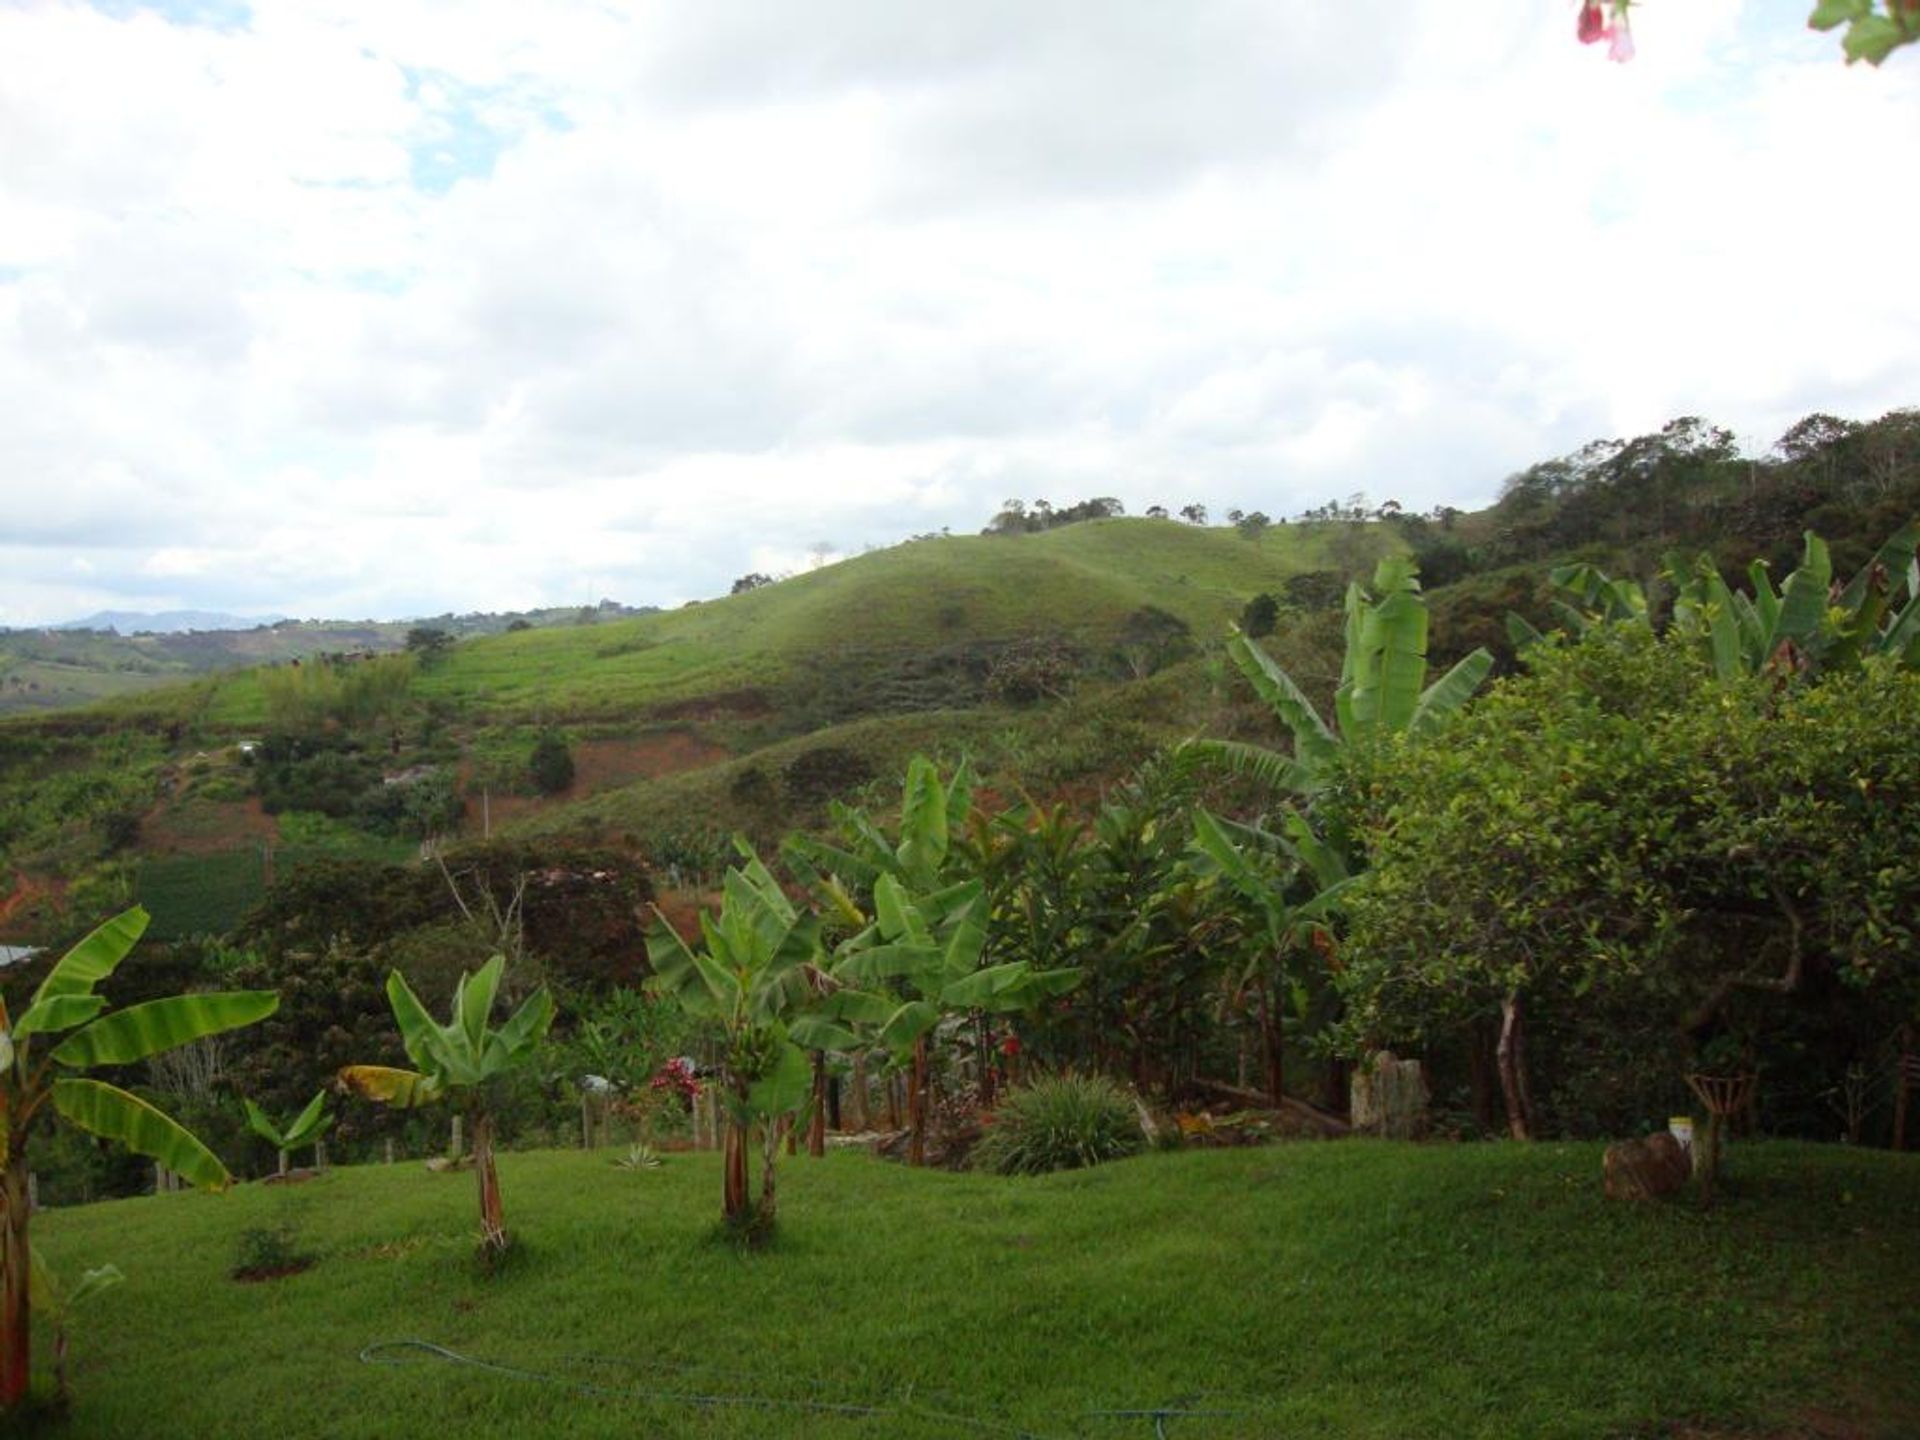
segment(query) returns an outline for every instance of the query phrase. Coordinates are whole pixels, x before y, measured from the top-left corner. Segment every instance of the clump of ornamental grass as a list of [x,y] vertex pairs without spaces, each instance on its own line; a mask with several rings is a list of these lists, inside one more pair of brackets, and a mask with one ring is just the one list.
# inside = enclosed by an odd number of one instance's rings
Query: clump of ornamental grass
[[1087,1167],[1138,1153],[1146,1144],[1133,1101],[1124,1089],[1102,1076],[1068,1073],[1040,1078],[1007,1094],[987,1119],[971,1160],[975,1168],[1006,1175],[1033,1174]]

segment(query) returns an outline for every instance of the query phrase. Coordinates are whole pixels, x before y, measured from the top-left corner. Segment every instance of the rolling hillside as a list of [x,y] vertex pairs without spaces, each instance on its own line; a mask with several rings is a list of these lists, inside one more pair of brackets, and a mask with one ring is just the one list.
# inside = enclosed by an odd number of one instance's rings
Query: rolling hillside
[[[1059,794],[1123,771],[1165,741],[1203,726],[1226,688],[1211,652],[1250,599],[1311,571],[1326,574],[1396,543],[1383,526],[1278,526],[1257,537],[1159,520],[1110,519],[1028,535],[920,539],[740,594],[664,613],[466,638],[411,673],[402,703],[376,724],[327,720],[312,743],[343,747],[374,775],[443,771],[465,800],[461,834],[575,835],[692,863],[724,854],[727,834],[819,822],[828,799],[887,783],[915,751],[971,754],[991,784]],[[62,895],[139,897],[155,910],[159,935],[219,930],[258,898],[274,872],[313,854],[403,855],[411,846],[391,829],[372,835],[356,819],[270,805],[264,814],[248,745],[270,731],[275,692],[309,674],[281,666],[208,675],[85,708],[0,720],[0,841],[14,904],[0,897],[0,935],[32,940],[59,926]],[[576,758],[575,780],[559,794],[541,796],[527,783],[527,754],[544,729],[562,733]]]

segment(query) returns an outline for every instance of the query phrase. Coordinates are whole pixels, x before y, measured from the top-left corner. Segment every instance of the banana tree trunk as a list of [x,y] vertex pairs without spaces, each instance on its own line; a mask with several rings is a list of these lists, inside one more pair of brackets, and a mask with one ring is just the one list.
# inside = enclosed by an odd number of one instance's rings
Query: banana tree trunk
[[827,1087],[826,1058],[823,1051],[815,1051],[813,1055],[813,1091],[812,1110],[808,1131],[808,1152],[811,1157],[824,1157],[827,1119]]
[[508,1236],[504,1226],[502,1205],[493,1146],[493,1125],[490,1115],[482,1113],[475,1117],[473,1132],[475,1168],[478,1179],[483,1247],[492,1252],[502,1252],[508,1247]]
[[853,1125],[856,1132],[865,1133],[873,1128],[871,1123],[869,1081],[866,1068],[866,1058],[864,1053],[857,1053],[852,1062],[851,1086],[853,1101]]
[[743,1225],[749,1220],[748,1171],[745,1130],[732,1114],[725,1117],[723,1148],[723,1216],[730,1225]]
[[0,1239],[0,1412],[12,1412],[27,1396],[30,1381],[29,1218],[27,1167],[19,1136],[15,1138],[4,1174],[0,1179],[0,1227],[4,1227]]
[[1277,1109],[1284,1104],[1283,1035],[1275,1005],[1267,984],[1263,981],[1258,988],[1258,1017],[1264,1073],[1264,1083],[1269,1105]]
[[909,1164],[915,1167],[923,1166],[925,1162],[926,1121],[928,1070],[928,1044],[926,1036],[922,1035],[916,1040],[913,1053],[912,1077],[908,1096],[910,1136],[908,1156]]
[[788,1120],[777,1122],[770,1120],[763,1125],[763,1165],[761,1191],[755,1219],[756,1230],[762,1235],[770,1234],[776,1220],[776,1162],[780,1139],[783,1134],[790,1134]]
[[975,1011],[976,1055],[978,1060],[980,1105],[984,1108],[992,1108],[996,1099],[997,1069],[991,1044],[991,1032],[984,1013]]

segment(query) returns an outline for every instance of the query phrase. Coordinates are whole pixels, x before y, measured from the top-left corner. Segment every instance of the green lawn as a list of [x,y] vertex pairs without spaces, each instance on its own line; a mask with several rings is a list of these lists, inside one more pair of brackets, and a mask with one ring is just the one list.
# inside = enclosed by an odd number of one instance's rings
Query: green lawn
[[[921,1436],[1152,1437],[1154,1420],[1095,1413],[1165,1407],[1233,1412],[1169,1420],[1170,1436],[1567,1437],[1752,1434],[1787,1435],[1815,1411],[1889,1438],[1919,1428],[1920,1160],[1783,1143],[1738,1150],[1726,1204],[1707,1216],[1683,1204],[1644,1210],[1602,1200],[1596,1145],[1413,1147],[1355,1142],[1148,1156],[1092,1171],[1026,1181],[912,1172],[853,1153],[784,1162],[779,1244],[745,1256],[711,1238],[719,1186],[714,1156],[673,1156],[655,1173],[615,1169],[609,1152],[511,1154],[501,1162],[507,1214],[523,1245],[505,1273],[487,1281],[473,1269],[473,1179],[429,1174],[418,1163],[344,1170],[302,1187],[131,1200],[45,1214],[35,1236],[59,1269],[115,1261],[129,1276],[77,1319],[73,1435],[312,1436]],[[227,1279],[239,1231],[290,1216],[323,1258],[309,1273],[260,1285]],[[415,1339],[539,1379],[389,1349],[396,1364],[364,1363],[366,1347]],[[732,1397],[705,1409],[664,1395]],[[868,1406],[865,1417],[802,1407]]]

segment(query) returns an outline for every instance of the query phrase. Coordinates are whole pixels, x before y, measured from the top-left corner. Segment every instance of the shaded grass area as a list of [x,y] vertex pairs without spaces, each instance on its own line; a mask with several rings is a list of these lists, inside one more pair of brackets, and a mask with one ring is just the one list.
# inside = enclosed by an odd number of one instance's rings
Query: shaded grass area
[[[43,1216],[35,1237],[61,1270],[113,1261],[129,1276],[76,1321],[74,1435],[514,1436],[1152,1436],[1153,1419],[1091,1413],[1164,1407],[1232,1412],[1175,1419],[1166,1433],[1183,1436],[1653,1436],[1680,1422],[1724,1433],[1788,1434],[1811,1406],[1846,1415],[1866,1435],[1911,1434],[1920,1415],[1911,1296],[1920,1292],[1920,1165],[1912,1158],[1781,1143],[1740,1149],[1723,1207],[1637,1209],[1601,1199],[1597,1145],[1412,1147],[1356,1143],[1146,1156],[1090,1171],[1026,1180],[911,1172],[855,1153],[785,1161],[779,1243],[745,1255],[712,1238],[720,1184],[714,1156],[672,1156],[658,1172],[623,1172],[607,1152],[510,1154],[501,1163],[508,1217],[523,1245],[503,1274],[484,1280],[472,1266],[473,1178],[427,1174],[417,1163],[339,1171],[307,1186],[115,1202]],[[226,1278],[242,1229],[285,1222],[322,1258],[310,1272],[257,1286]],[[363,1364],[364,1346],[412,1339],[567,1382],[518,1378],[395,1349]],[[878,1408],[864,1417],[805,1408],[824,1404]],[[664,1394],[759,1402],[695,1406]]]

